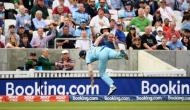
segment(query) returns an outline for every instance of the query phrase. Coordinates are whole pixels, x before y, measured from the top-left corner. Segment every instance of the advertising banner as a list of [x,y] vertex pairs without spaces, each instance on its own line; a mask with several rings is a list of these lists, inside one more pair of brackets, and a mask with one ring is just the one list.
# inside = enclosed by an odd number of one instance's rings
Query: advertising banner
[[156,101],[163,100],[171,100],[186,101],[190,101],[190,78],[178,78],[180,77],[173,78],[169,77],[159,78],[147,77],[149,78],[139,77],[138,78],[132,77],[123,77],[119,78],[113,78],[114,81],[117,88],[117,89],[111,96],[107,96],[108,90],[109,92],[109,87],[99,78],[95,78],[95,86],[91,87],[89,78],[49,78],[45,79],[41,78],[21,79],[1,79],[0,82],[0,96],[37,96],[68,95],[70,96],[70,101],[101,101],[99,100],[108,101],[122,101],[143,100],[147,100],[151,101],[158,100]]

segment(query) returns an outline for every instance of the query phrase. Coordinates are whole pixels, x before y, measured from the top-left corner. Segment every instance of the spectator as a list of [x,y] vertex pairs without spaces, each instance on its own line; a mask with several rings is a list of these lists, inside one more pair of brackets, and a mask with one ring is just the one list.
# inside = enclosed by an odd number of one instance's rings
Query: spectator
[[79,40],[76,41],[75,49],[76,48],[82,50],[86,50],[90,49],[90,48],[92,44],[91,40],[88,38],[87,33],[86,31],[81,31],[81,35],[79,36],[81,36]]
[[42,52],[41,56],[39,58],[38,56],[37,65],[43,68],[40,69],[45,70],[52,70],[52,66],[56,65],[55,64],[51,62],[50,61],[48,57],[49,57],[49,50],[47,49],[43,49]]
[[44,36],[44,32],[43,28],[39,28],[37,32],[37,34],[35,37],[34,35],[30,43],[33,48],[45,48],[47,44],[47,42],[55,37],[56,33],[55,27],[50,27],[50,28],[52,31],[51,35],[47,36]]
[[38,10],[37,12],[36,10],[35,18],[32,19],[32,22],[34,26],[35,31],[36,30],[40,28],[45,28],[47,25],[45,21],[43,20],[42,15],[42,11]]
[[154,0],[149,0],[148,6],[149,4],[150,8],[150,14],[153,15],[154,15],[154,14],[157,10],[159,8],[158,3],[158,1]]
[[25,64],[26,68],[26,70],[35,69],[36,65],[37,67],[37,62],[36,53],[30,53],[30,54]]
[[135,25],[138,29],[139,28],[141,32],[144,32],[145,28],[146,27],[150,25],[150,21],[146,18],[144,16],[144,9],[140,8],[139,10],[138,8],[138,16],[132,19],[130,23],[130,27],[131,25]]
[[53,16],[55,14],[62,16],[69,15],[67,14],[71,13],[69,8],[65,6],[62,4],[60,4],[60,5],[56,7],[53,9],[53,14],[52,12]]
[[15,38],[17,42],[18,45],[20,41],[20,37],[16,32],[15,25],[9,25],[8,32],[5,36],[6,36],[6,42],[8,38],[9,39],[11,35],[12,37],[12,34]]
[[64,17],[62,22],[61,22],[59,27],[59,31],[58,31],[60,35],[63,35],[63,27],[65,26],[69,27],[69,33],[70,35],[74,35],[75,29],[75,27],[72,21],[69,17]]
[[160,11],[158,10],[157,10],[154,15],[153,17],[152,26],[155,26],[158,21],[161,25],[163,22],[163,21],[161,17]]
[[[56,34],[54,38],[53,38],[49,41],[48,42],[48,48],[56,48],[54,46],[54,42],[56,38],[59,38],[59,34],[56,28],[55,32],[56,30]],[[54,22],[53,22],[49,24],[49,27],[53,27],[51,26],[57,27],[57,24]],[[48,34],[46,35],[51,35],[53,31],[54,30],[50,30],[46,32]]]
[[129,30],[129,33],[127,34],[126,41],[127,49],[129,49],[129,46],[130,48],[133,43],[132,42],[134,38],[138,37],[136,32],[136,28],[133,26],[131,26]]
[[0,41],[2,46],[2,44],[5,45],[5,40],[6,40],[4,35],[3,34],[3,29],[4,28],[0,27]]
[[104,9],[100,8],[98,10],[98,15],[97,15],[91,19],[90,24],[91,29],[92,33],[92,36],[94,36],[98,33],[100,33],[100,29],[104,26],[110,27],[108,26],[110,26],[108,18],[107,19],[104,15]]
[[150,13],[150,6],[148,5],[146,5],[144,11],[145,9],[145,18],[147,18],[150,22],[152,25],[153,17]]
[[47,8],[44,4],[44,0],[37,0],[37,4],[32,7],[31,12],[31,18],[33,19],[35,17],[36,11],[40,10],[43,14],[42,13],[42,18],[45,19],[47,19],[49,15],[48,12]]
[[154,36],[151,34],[152,30],[152,28],[148,26],[148,27],[145,28],[145,34],[141,36],[143,37],[141,37],[144,48],[150,50],[155,50],[157,46],[157,42],[155,36]]
[[121,9],[123,5],[121,1],[122,0],[110,0],[110,9],[119,10]]
[[55,62],[55,66],[56,70],[67,70],[65,71],[73,70],[75,65],[75,64],[74,60],[70,58],[69,51],[68,50],[64,50],[61,52],[62,54],[61,58],[57,61]]
[[90,15],[89,17],[88,13],[85,12],[84,4],[80,3],[78,5],[78,10],[77,11],[73,13],[73,19],[76,25],[80,25],[81,21],[84,21],[88,24],[90,21]]
[[0,27],[4,27],[4,25],[5,13],[4,6],[2,2],[0,2]]
[[119,43],[121,43],[125,44],[126,40],[126,38],[125,34],[123,30],[123,26],[119,21],[117,24],[117,27],[115,35]]
[[[76,0],[70,0],[70,5],[68,6],[71,12],[71,14],[72,14],[78,10],[77,4],[78,6],[78,1]],[[87,11],[87,10],[86,9],[86,11]]]
[[163,28],[162,27],[158,27],[156,31],[157,31],[156,39],[159,46],[162,42],[162,40],[161,42],[162,38],[164,38],[163,32]]
[[10,34],[9,38],[8,36],[8,41],[5,47],[6,48],[18,48],[19,44],[18,45],[17,40],[15,34]]
[[107,4],[107,1],[105,0],[99,0],[99,2],[95,4],[96,9],[99,10],[97,9],[102,8],[103,9],[105,13],[109,13],[109,8]]
[[129,20],[133,19],[136,15],[131,2],[127,2],[124,4],[125,14],[125,19],[127,20]]
[[92,18],[97,15],[97,11],[95,7],[95,0],[88,0],[88,3],[85,7],[86,12],[90,15],[91,19]]
[[69,5],[70,7],[70,1],[68,0],[54,0],[52,5],[52,9],[53,9],[61,4],[68,7]]
[[170,22],[168,18],[165,18],[164,20],[163,29],[164,33],[167,33],[168,29],[169,31],[170,26]]
[[31,10],[34,4],[34,1],[36,0],[22,0],[24,7],[25,7],[29,10]]
[[74,36],[76,37],[80,37],[82,31],[86,31],[87,35],[88,38],[92,38],[92,33],[90,27],[87,27],[87,22],[85,21],[81,21],[80,26],[77,28],[76,28]]
[[20,25],[22,26],[19,26],[17,34],[21,37],[23,34],[27,34],[29,42],[32,40],[32,34],[27,30],[25,30],[24,26]]
[[25,28],[25,30],[29,31],[31,26],[31,19],[29,15],[25,13],[27,12],[24,12],[27,10],[25,8],[22,4],[21,6],[20,4],[19,9],[20,14],[17,15],[16,20],[16,25],[17,31],[21,25],[22,26]]
[[183,44],[182,43],[177,37],[174,33],[171,38],[171,40],[168,44],[168,45],[171,51],[172,50],[183,50],[184,48]]
[[167,44],[167,39],[166,38],[162,38],[161,41],[161,45],[160,43],[157,47],[157,50],[169,50],[169,46]]
[[21,40],[19,46],[19,47],[24,48],[32,48],[32,47],[29,42],[29,39],[27,34],[22,34],[21,36]]
[[[67,48],[72,49],[70,48],[75,48],[74,44],[75,42],[75,40],[62,40],[62,46],[63,48]],[[63,35],[60,36],[60,38],[75,38],[73,35],[69,34],[69,26],[65,25],[63,28]]]
[[185,36],[184,35],[181,41],[184,46],[185,49],[186,47],[186,50],[190,50],[190,41],[189,37]]
[[178,33],[180,32],[176,30],[176,24],[177,23],[173,22],[171,23],[170,24],[170,28],[169,28],[167,32],[166,30],[165,37],[168,39],[166,40],[171,40],[171,37],[174,33],[179,40],[181,37],[180,33]]
[[143,45],[142,41],[140,37],[136,37],[132,40],[132,44],[129,48],[129,50],[140,50],[145,49]]
[[160,8],[158,10],[160,11],[162,19],[163,20],[167,18],[170,20],[168,21],[175,21],[175,16],[173,10],[171,9],[172,8],[166,5],[166,0],[160,0]]
[[110,33],[115,34],[116,30],[117,26],[116,28],[116,21],[113,19],[111,19],[110,22]]

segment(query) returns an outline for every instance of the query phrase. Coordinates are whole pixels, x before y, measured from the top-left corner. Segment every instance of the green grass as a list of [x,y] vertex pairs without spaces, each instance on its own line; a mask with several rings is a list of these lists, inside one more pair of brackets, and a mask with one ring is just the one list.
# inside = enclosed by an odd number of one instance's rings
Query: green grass
[[46,102],[40,102],[28,103],[30,102],[24,103],[14,103],[10,102],[12,103],[0,103],[0,110],[190,110],[190,102],[65,102],[67,103],[61,102],[54,102],[50,103]]

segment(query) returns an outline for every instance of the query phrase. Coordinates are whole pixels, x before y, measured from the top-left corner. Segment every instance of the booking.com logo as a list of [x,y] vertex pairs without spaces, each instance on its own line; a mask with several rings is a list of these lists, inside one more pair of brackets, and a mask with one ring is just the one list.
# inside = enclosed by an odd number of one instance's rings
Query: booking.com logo
[[43,84],[39,84],[38,82],[34,82],[34,84],[32,85],[22,86],[18,86],[20,85],[15,86],[14,83],[10,82],[7,82],[6,85],[6,95],[10,96],[13,95],[99,95],[99,87],[98,85],[94,85],[93,87],[90,85],[70,85],[67,89],[66,85],[51,85],[46,82],[48,81],[45,81],[41,83]]

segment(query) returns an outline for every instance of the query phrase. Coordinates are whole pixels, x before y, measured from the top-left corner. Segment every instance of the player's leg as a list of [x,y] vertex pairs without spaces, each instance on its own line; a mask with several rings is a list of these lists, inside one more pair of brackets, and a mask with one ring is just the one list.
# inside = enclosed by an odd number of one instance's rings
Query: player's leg
[[109,59],[119,59],[124,58],[128,60],[128,56],[127,55],[123,50],[117,51],[109,48],[105,48],[104,51],[108,51],[107,52],[109,56]]

